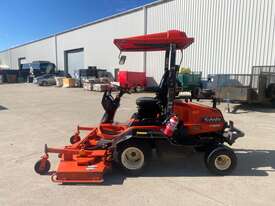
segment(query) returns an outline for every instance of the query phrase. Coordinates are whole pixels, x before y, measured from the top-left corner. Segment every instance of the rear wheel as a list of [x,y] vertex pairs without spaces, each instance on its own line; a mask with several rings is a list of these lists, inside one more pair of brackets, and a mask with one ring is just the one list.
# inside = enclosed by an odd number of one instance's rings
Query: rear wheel
[[127,142],[120,147],[118,151],[118,162],[121,168],[128,174],[136,176],[143,172],[148,163],[151,158],[151,149],[148,144],[145,143]]
[[227,175],[231,173],[235,168],[237,164],[237,159],[236,155],[233,150],[229,148],[224,146],[220,146],[205,153],[205,162],[206,166],[209,170],[211,172],[214,174],[219,175]]

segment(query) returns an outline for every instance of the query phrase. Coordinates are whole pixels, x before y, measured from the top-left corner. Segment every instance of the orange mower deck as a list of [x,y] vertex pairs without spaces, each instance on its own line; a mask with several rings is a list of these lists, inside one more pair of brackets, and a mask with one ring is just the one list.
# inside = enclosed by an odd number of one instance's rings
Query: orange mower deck
[[[78,127],[73,139],[74,139],[78,142],[71,144],[73,145],[66,146],[62,149],[56,148],[50,148],[45,145],[45,154],[40,161],[41,161],[40,167],[45,167],[47,160],[48,162],[49,153],[57,153],[60,159],[57,169],[52,175],[52,181],[59,183],[101,183],[104,181],[103,176],[106,171],[110,168],[111,154],[110,150],[104,149],[99,149],[89,150],[81,149],[85,146],[96,147],[98,143],[99,137],[97,134],[99,133],[97,128],[82,127]],[[81,140],[79,135],[80,130],[90,131],[87,136],[82,139]],[[44,169],[40,168],[42,170]]]

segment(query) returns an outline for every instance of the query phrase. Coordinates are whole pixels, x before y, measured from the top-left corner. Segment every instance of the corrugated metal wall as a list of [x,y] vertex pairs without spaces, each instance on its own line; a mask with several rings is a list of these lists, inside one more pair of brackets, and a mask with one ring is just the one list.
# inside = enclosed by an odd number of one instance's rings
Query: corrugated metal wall
[[[148,16],[147,29],[148,33],[160,32],[170,29],[179,29],[185,31],[187,35],[195,37],[195,43],[188,48],[184,53],[183,66],[189,67],[194,70],[198,70],[203,71],[204,77],[208,74],[223,73],[250,73],[252,65],[275,65],[275,1],[273,0],[177,0],[147,8],[147,18]],[[158,82],[162,74],[158,70],[163,68],[163,55],[151,53],[147,54],[147,67],[148,75],[153,76],[157,74],[155,77]]]
[[[58,69],[64,69],[64,51],[73,49],[84,48],[84,66],[97,66],[101,68],[110,68],[110,71],[117,67],[121,68],[118,64],[118,58],[119,51],[112,43],[114,38],[124,37],[146,33],[150,33],[166,31],[170,29],[177,29],[185,31],[187,35],[195,38],[195,43],[185,50],[182,66],[189,67],[194,70],[203,71],[204,77],[208,74],[225,73],[250,73],[252,65],[275,65],[275,0],[175,0],[146,6],[146,10],[139,9],[86,26],[56,35],[57,49],[55,47],[55,36],[15,48],[10,50],[11,58],[9,57],[9,51],[0,53],[0,59],[2,63],[10,65],[10,58],[11,60],[11,68],[18,68],[18,58],[25,56],[28,62],[35,60],[47,60],[56,63],[56,49],[57,51]],[[152,77],[150,82],[158,82],[162,76],[164,60],[164,53],[147,53],[145,63],[143,53],[135,54],[131,53],[127,54],[127,63],[122,69],[142,71],[145,64],[148,77]]]
[[40,41],[38,41],[18,47],[6,51],[10,56],[10,60],[8,61],[8,65],[9,65],[11,69],[18,69],[18,59],[23,57],[26,58],[26,62],[31,63],[32,61],[43,60],[50,61],[54,63],[55,63],[55,46],[54,37],[50,37],[52,38],[47,38]]
[[[104,68],[109,69],[112,73],[114,68],[121,68],[118,62],[119,49],[113,44],[113,39],[116,38],[125,37],[134,35],[143,34],[144,27],[143,16],[143,11],[139,9],[139,11],[131,13],[94,24],[86,27],[62,34],[57,36],[58,64],[59,68],[62,69],[64,68],[64,51],[73,49],[84,48],[84,55],[85,69],[89,66],[96,66],[100,68]],[[127,53],[127,59],[126,63],[122,68],[123,69],[138,71],[143,71],[143,55],[140,53]]]
[[0,67],[3,66],[9,66],[10,64],[10,59],[9,50],[5,50],[7,51],[0,52]]

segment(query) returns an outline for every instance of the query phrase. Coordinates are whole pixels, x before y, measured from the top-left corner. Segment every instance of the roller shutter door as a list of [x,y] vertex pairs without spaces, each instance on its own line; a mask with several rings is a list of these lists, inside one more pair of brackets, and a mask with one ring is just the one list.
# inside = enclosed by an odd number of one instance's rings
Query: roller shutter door
[[84,69],[84,49],[77,49],[75,50],[66,51],[65,53],[66,65],[66,70],[72,77],[76,77],[76,72],[80,69]]

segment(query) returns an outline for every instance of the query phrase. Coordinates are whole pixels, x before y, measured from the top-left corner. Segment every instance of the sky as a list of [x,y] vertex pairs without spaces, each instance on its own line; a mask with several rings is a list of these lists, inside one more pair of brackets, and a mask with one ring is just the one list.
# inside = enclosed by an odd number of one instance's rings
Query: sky
[[156,1],[154,0],[0,0],[0,51],[5,49],[54,34],[89,22],[134,8],[149,3]]

